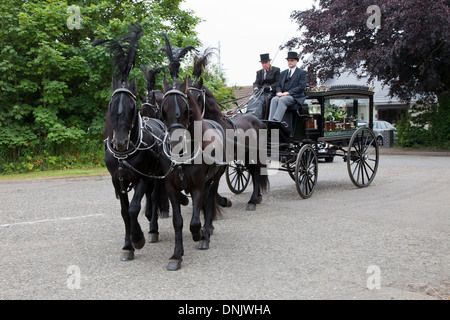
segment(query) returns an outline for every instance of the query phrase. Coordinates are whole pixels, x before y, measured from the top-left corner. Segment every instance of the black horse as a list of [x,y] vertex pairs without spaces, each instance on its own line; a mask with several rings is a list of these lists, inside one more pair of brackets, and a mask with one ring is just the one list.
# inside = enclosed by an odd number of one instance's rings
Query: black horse
[[[147,199],[145,214],[150,222],[150,237],[149,242],[153,243],[158,241],[158,208],[162,206],[159,191],[164,189],[164,182],[159,179],[153,179],[149,174],[162,175],[158,155],[158,143],[164,135],[163,127],[159,123],[149,119],[145,125],[138,111],[136,100],[136,86],[134,81],[130,84],[113,80],[113,94],[108,109],[105,127],[106,145],[105,162],[112,178],[112,182],[121,205],[121,213],[125,226],[125,241],[120,260],[134,260],[134,249],[142,249],[145,244],[145,237],[137,218],[140,212],[142,199],[145,195]],[[128,194],[131,189],[135,190],[130,204]]]
[[[105,162],[112,178],[112,182],[121,205],[121,213],[125,226],[125,243],[122,250],[121,260],[132,260],[134,256],[134,250],[142,248],[145,244],[145,238],[138,221],[138,216],[141,209],[141,201],[144,195],[148,196],[145,214],[150,222],[150,242],[158,242],[157,208],[160,206],[159,202],[158,191],[164,188],[163,181],[149,177],[150,173],[160,174],[161,168],[156,148],[158,144],[158,137],[163,135],[162,125],[157,123],[144,125],[138,109],[136,94],[136,80],[129,83],[127,79],[134,63],[139,41],[142,35],[141,26],[132,24],[129,33],[122,41],[110,40],[95,40],[93,46],[106,44],[113,57],[113,64],[116,70],[112,83],[113,93],[107,110],[105,128]],[[131,189],[135,189],[131,203],[129,202],[128,193]]]
[[[219,123],[224,130],[232,130],[235,134],[226,136],[228,140],[232,139],[231,144],[233,147],[233,160],[236,160],[245,165],[251,175],[253,183],[253,192],[245,210],[252,211],[256,210],[256,205],[262,201],[262,193],[266,192],[269,187],[269,182],[267,173],[260,171],[267,166],[261,161],[260,154],[264,150],[258,150],[259,145],[267,145],[266,140],[260,142],[260,139],[265,139],[260,134],[260,129],[267,129],[266,125],[254,115],[246,114],[238,114],[231,119],[223,115],[217,102],[212,92],[204,86],[202,77],[200,80],[195,81],[188,89],[195,98],[202,110],[204,119],[211,119]],[[250,133],[249,139],[257,142],[252,145],[244,141],[238,142],[237,135],[247,132]],[[239,153],[238,148],[244,149],[245,152]]]
[[[192,196],[193,211],[190,225],[190,229],[194,241],[200,241],[199,249],[208,249],[213,221],[219,209],[216,199],[219,182],[226,168],[226,164],[218,154],[224,155],[224,133],[220,125],[212,121],[202,119],[200,109],[195,100],[188,92],[188,82],[187,78],[182,84],[168,84],[164,77],[164,91],[165,95],[162,104],[162,119],[167,127],[168,133],[165,143],[167,149],[166,153],[171,159],[172,163],[175,167],[174,172],[166,178],[166,186],[172,206],[173,214],[173,223],[175,231],[175,248],[167,269],[172,270],[178,270],[181,266],[182,257],[184,253],[182,237],[183,220],[180,205],[180,195],[183,190]],[[177,147],[181,143],[184,151],[189,150],[193,152],[184,153],[184,157],[179,157],[183,152]],[[202,228],[200,214],[202,210],[204,214],[204,224]],[[183,139],[173,138],[176,133],[181,133]],[[204,139],[209,133],[213,133],[213,137]],[[204,152],[213,146],[209,153]]]
[[161,104],[164,96],[161,90],[154,90],[156,85],[156,76],[165,68],[160,68],[150,69],[142,65],[140,68],[144,75],[146,81],[147,93],[145,98],[141,99],[142,105],[141,111],[141,115],[150,118],[161,119]]

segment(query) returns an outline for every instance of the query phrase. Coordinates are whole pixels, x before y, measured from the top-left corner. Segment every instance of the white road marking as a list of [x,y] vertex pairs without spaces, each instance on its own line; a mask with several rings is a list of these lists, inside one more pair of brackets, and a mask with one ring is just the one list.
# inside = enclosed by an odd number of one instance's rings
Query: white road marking
[[0,227],[7,227],[21,225],[29,225],[41,223],[51,222],[64,221],[81,219],[104,216],[102,215],[104,214],[93,214],[95,215],[90,215],[71,217],[58,218],[52,219],[48,219],[33,221],[29,221],[13,223],[5,224],[1,224]]

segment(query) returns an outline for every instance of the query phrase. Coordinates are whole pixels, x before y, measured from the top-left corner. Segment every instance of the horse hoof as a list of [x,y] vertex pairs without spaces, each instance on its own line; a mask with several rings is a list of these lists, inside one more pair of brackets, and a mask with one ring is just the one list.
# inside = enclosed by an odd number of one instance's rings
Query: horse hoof
[[209,248],[209,241],[205,240],[201,240],[199,243],[198,248],[200,250],[208,250]]
[[176,271],[181,269],[181,260],[170,260],[168,265],[166,269],[169,271]]
[[123,261],[130,261],[134,260],[134,251],[128,250],[123,250],[121,253],[120,260]]
[[190,229],[192,236],[194,242],[198,242],[201,238],[201,225],[199,224],[191,224],[190,227]]
[[169,212],[167,211],[161,211],[160,213],[160,217],[161,219],[165,219],[169,218]]
[[201,233],[199,232],[195,232],[197,233],[192,233],[192,238],[194,242],[196,242],[200,241],[201,237]]
[[139,242],[132,242],[133,248],[137,249],[138,250],[142,249],[145,245],[145,238],[143,235],[142,238]]
[[228,207],[226,208],[232,207],[232,203],[231,200],[227,199],[226,207]]
[[179,200],[180,201],[180,205],[185,206],[189,205],[189,199],[186,195],[182,194]]
[[248,203],[246,209],[248,211],[255,211],[256,209],[256,205],[251,203]]
[[149,241],[147,242],[151,243],[155,243],[159,242],[159,234],[155,233],[150,233],[149,236]]

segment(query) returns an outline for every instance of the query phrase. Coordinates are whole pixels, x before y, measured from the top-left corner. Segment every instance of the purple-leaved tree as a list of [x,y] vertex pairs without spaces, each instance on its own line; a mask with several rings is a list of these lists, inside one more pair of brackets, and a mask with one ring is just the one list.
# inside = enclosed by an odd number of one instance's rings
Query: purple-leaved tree
[[319,78],[324,80],[337,74],[345,68],[358,72],[368,72],[369,80],[376,79],[389,86],[391,96],[396,96],[403,100],[408,100],[417,95],[438,98],[439,102],[446,102],[439,105],[449,108],[450,66],[450,0],[319,0],[310,10],[293,12],[291,18],[298,23],[301,35],[288,41],[283,47],[300,49],[302,56],[310,56],[304,62],[307,67],[315,69]]

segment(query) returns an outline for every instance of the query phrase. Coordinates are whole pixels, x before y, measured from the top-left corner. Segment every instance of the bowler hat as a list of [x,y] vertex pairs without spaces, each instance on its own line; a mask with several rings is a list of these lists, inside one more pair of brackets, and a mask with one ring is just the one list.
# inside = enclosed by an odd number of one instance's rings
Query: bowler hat
[[286,59],[288,60],[291,59],[297,59],[295,60],[299,61],[299,58],[297,53],[295,52],[290,51],[289,53],[288,51],[288,55]]
[[269,53],[265,53],[267,54],[260,54],[260,60],[261,58],[260,62],[264,62],[271,61],[270,56],[269,58]]

